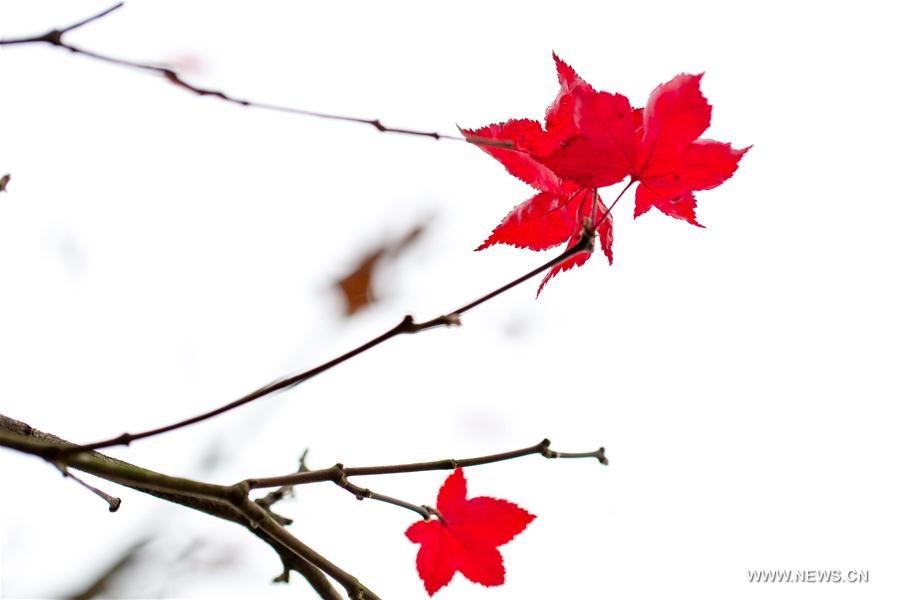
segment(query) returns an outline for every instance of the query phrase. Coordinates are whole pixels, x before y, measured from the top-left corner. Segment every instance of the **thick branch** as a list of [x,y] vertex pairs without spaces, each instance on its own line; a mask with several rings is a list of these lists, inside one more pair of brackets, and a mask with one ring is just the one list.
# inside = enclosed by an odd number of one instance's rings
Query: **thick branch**
[[[285,567],[303,574],[324,599],[333,600],[339,597],[322,573],[326,573],[344,587],[350,597],[365,600],[378,600],[377,596],[365,587],[355,578],[327,560],[283,528],[266,510],[249,499],[247,486],[224,486],[171,476],[153,471],[95,452],[77,452],[66,457],[64,462],[66,466],[193,509],[214,516],[240,524],[267,543],[279,554]],[[35,429],[24,423],[0,414],[0,445],[52,461],[59,461],[60,450],[73,447],[73,443]]]

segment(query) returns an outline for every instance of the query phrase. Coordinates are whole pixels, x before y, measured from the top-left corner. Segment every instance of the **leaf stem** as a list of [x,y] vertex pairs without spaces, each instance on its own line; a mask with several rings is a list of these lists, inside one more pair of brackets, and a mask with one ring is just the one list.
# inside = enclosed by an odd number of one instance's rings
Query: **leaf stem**
[[425,506],[415,505],[409,502],[375,492],[368,488],[364,488],[356,485],[350,482],[347,476],[346,471],[340,463],[328,470],[337,472],[337,477],[333,480],[335,484],[353,494],[358,500],[371,499],[386,503],[406,509],[416,513],[426,520],[436,513],[435,511]]
[[599,227],[610,215],[612,210],[623,196],[625,193],[636,181],[634,178],[630,178],[626,186],[623,188],[603,214],[599,220],[594,227],[595,229]]

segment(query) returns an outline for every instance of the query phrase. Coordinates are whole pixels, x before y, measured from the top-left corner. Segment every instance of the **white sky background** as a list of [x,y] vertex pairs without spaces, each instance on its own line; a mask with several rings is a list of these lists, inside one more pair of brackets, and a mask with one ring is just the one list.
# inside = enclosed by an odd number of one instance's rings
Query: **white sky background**
[[[507,4],[212,2],[131,2],[124,9],[69,36],[69,42],[124,58],[153,61],[191,59],[187,80],[257,100],[369,118],[391,125],[447,132],[515,117],[540,118],[557,91],[552,49],[596,87],[621,92],[642,106],[652,88],[680,72],[706,72],[702,88],[714,107],[710,138],[753,147],[733,179],[697,197],[704,231],[654,213],[632,221],[632,194],[616,209],[615,265],[594,256],[587,266],[556,278],[535,302],[536,280],[467,313],[463,327],[397,339],[286,393],[201,425],[108,453],[153,469],[223,482],[288,472],[305,446],[312,466],[381,464],[483,454],[526,446],[548,436],[559,450],[580,451],[606,445],[611,465],[531,458],[468,470],[470,492],[515,500],[539,518],[504,548],[508,583],[489,590],[457,576],[438,598],[886,598],[900,593],[897,341],[897,139],[896,17],[886,3],[758,3],[690,2]],[[407,311],[426,319],[458,306],[530,269],[551,256],[505,248],[471,251],[529,190],[487,155],[465,144],[380,134],[368,127],[245,109],[189,94],[158,78],[40,45],[0,51],[0,172],[13,175],[0,207],[0,412],[81,443],[164,424],[226,402],[280,376],[310,367],[390,327]],[[124,594],[176,597],[314,597],[301,577],[288,586],[269,584],[280,568],[274,553],[238,527],[103,483],[125,501],[117,514],[37,460],[2,451],[2,596],[47,598],[78,588],[138,537],[160,530],[149,552],[171,560],[196,538],[205,539],[204,562],[230,561],[226,570],[145,568]],[[386,598],[426,598],[413,564],[417,548],[402,534],[415,515],[323,484],[279,505],[301,538]],[[347,322],[329,285],[365,251],[428,215],[435,215],[425,239],[382,275],[383,303]],[[0,5],[0,35],[20,36],[67,24],[108,6],[108,2],[5,2]],[[745,571],[755,569],[869,569],[866,585],[750,585]],[[363,479],[362,485],[418,503],[432,503],[446,472]],[[201,468],[211,446],[222,450],[217,467]]]

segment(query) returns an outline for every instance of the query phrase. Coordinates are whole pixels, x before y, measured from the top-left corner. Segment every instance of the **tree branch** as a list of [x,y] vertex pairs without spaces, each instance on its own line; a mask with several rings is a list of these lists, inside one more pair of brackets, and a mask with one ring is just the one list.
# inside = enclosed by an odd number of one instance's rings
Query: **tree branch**
[[595,458],[602,464],[608,464],[604,448],[588,452],[570,453],[553,451],[547,438],[532,446],[500,453],[467,458],[369,467],[344,467],[341,463],[326,469],[302,471],[276,477],[246,479],[230,487],[166,475],[127,463],[93,451],[80,451],[69,455],[61,462],[59,448],[74,448],[73,444],[0,414],[0,445],[40,457],[54,464],[61,464],[166,500],[215,516],[241,524],[276,550],[283,561],[284,571],[275,581],[287,581],[289,569],[303,574],[323,599],[333,600],[339,597],[325,578],[325,574],[336,580],[353,600],[378,600],[377,596],[351,575],[333,564],[286,530],[271,513],[265,501],[252,501],[248,495],[254,489],[305,484],[330,481],[354,494],[360,500],[370,498],[411,510],[426,519],[436,514],[434,509],[376,493],[349,482],[348,477],[406,473],[451,469],[494,463],[538,454],[548,459],[567,458]]
[[[267,511],[281,524],[285,526],[292,524],[292,519],[280,515],[274,512],[271,507],[276,503],[279,502],[287,496],[293,494],[293,486],[286,485],[270,492],[264,496],[253,501]],[[298,473],[308,472],[309,468],[306,464],[306,458],[308,454],[308,449],[305,449],[302,454],[299,460]]]
[[340,597],[331,586],[324,574],[338,582],[346,591],[350,598],[361,600],[378,600],[378,596],[369,590],[353,576],[333,564],[287,531],[266,510],[249,499],[247,486],[225,486],[166,475],[95,452],[80,452],[71,454],[61,461],[59,450],[74,447],[72,443],[0,414],[0,446],[37,456],[54,463],[63,462],[67,466],[186,507],[242,525],[273,548],[281,557],[284,567],[297,571],[306,577],[323,599],[334,600]]
[[354,484],[349,481],[344,468],[342,464],[337,464],[327,471],[335,472],[335,478],[332,480],[335,484],[353,494],[358,500],[371,499],[386,503],[406,509],[416,513],[426,520],[436,513],[432,508],[422,505],[415,505],[406,501],[374,492],[370,489],[361,487]]
[[465,142],[482,146],[490,146],[513,149],[515,144],[511,141],[490,139],[476,136],[463,136],[403,128],[385,126],[379,119],[368,119],[309,110],[236,97],[219,90],[197,86],[188,82],[173,69],[164,65],[128,60],[92,51],[70,44],[63,39],[65,34],[106,16],[122,7],[125,3],[121,2],[106,10],[61,29],[54,29],[39,35],[33,36],[0,40],[0,45],[13,45],[46,44],[65,49],[71,52],[103,62],[158,75],[180,88],[197,95],[213,97],[225,102],[246,107],[323,119],[368,125],[380,132]]
[[245,480],[237,485],[246,485],[250,490],[289,485],[298,485],[329,481],[341,485],[341,481],[349,477],[408,473],[437,470],[450,470],[460,467],[468,467],[500,462],[537,454],[549,459],[564,458],[594,458],[604,465],[608,464],[603,446],[594,451],[579,453],[565,453],[551,450],[549,440],[545,439],[535,445],[520,449],[496,454],[460,459],[446,459],[426,462],[364,467],[344,467],[341,463],[329,468],[266,478],[255,478]]
[[[457,309],[424,322],[419,323],[410,315],[406,315],[397,325],[357,347],[339,356],[302,373],[281,379],[260,388],[238,399],[208,411],[168,425],[135,433],[123,433],[115,437],[91,443],[60,450],[62,457],[76,452],[95,450],[120,445],[128,445],[134,441],[166,433],[207,420],[274,393],[289,389],[399,335],[412,334],[438,327],[460,325],[461,315],[504,292],[509,290],[576,255],[593,249],[593,228],[585,226],[579,242],[556,257],[510,282]],[[608,210],[602,218],[607,218]]]

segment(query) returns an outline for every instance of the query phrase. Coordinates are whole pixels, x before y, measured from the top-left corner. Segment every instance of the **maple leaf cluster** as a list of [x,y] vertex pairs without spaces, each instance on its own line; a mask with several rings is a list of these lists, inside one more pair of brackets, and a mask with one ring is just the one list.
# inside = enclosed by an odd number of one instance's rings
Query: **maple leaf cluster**
[[[500,243],[540,251],[568,242],[569,249],[579,243],[585,226],[598,235],[602,251],[612,264],[613,221],[597,190],[629,178],[628,187],[636,183],[634,217],[641,215],[653,206],[665,214],[697,226],[695,191],[712,189],[731,177],[748,148],[736,149],[731,144],[699,138],[710,125],[711,106],[700,90],[701,75],[681,74],[654,89],[644,108],[633,107],[624,95],[595,90],[554,53],[560,87],[558,95],[546,111],[545,124],[525,119],[515,119],[472,130],[461,130],[467,138],[506,142],[507,146],[479,144],[483,150],[502,163],[509,173],[535,188],[538,193],[514,208],[499,224],[478,250]],[[587,249],[554,266],[541,283],[538,293],[555,274],[584,264],[591,254]]]

